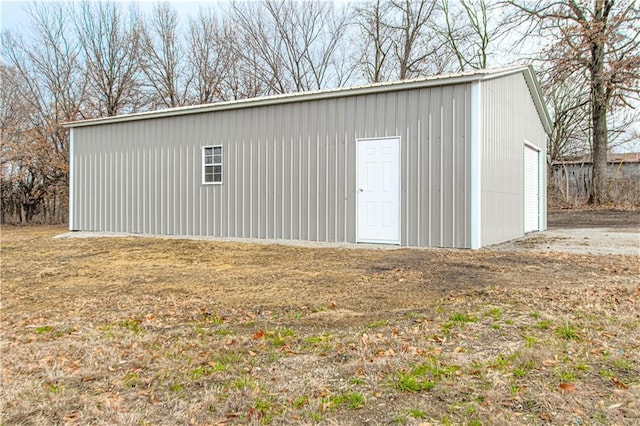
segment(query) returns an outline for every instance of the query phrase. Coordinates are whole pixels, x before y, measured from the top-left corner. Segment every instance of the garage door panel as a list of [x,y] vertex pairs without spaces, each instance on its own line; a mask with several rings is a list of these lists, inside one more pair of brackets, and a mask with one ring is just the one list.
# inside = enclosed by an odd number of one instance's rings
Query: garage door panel
[[524,233],[539,231],[539,223],[540,199],[539,152],[529,146],[525,146],[524,151]]

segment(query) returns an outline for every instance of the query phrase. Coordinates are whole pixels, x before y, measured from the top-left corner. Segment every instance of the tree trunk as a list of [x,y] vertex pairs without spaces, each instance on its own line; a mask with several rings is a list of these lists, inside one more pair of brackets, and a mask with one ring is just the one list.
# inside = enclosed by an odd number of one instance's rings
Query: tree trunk
[[606,114],[606,104],[594,100],[592,116],[593,130],[592,165],[591,194],[590,192],[589,204],[602,204],[608,202],[607,185],[607,153],[608,149]]
[[591,108],[593,132],[592,161],[592,174],[589,203],[597,205],[608,202],[607,187],[607,175],[606,171],[607,165],[608,138],[607,129],[607,115],[608,99],[604,75],[605,45],[605,36],[608,14],[611,6],[607,0],[603,1],[596,1],[596,6],[594,22],[595,33],[591,35],[591,61],[589,69],[591,80]]
[[566,164],[563,160],[562,163],[564,178],[564,198],[566,203],[570,202],[569,201],[570,192],[569,181],[569,177],[567,168]]

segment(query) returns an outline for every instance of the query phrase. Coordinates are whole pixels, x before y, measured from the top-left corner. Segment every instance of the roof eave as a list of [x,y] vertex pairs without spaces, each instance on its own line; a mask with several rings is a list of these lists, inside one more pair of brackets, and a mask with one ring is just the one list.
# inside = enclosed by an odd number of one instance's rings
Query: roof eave
[[459,84],[488,79],[519,73],[523,73],[530,88],[538,111],[546,131],[549,135],[551,130],[550,120],[542,96],[540,89],[531,66],[521,65],[494,70],[477,70],[473,72],[439,76],[404,81],[380,83],[349,88],[341,88],[298,93],[294,93],[201,105],[182,107],[123,115],[62,123],[63,127],[72,128],[161,118],[193,114],[197,114],[236,109],[240,109],[272,105],[370,94],[430,87]]
[[151,119],[228,110],[248,108],[280,104],[362,95],[437,86],[459,84],[474,81],[483,78],[484,74],[472,73],[453,76],[434,77],[427,79],[406,80],[402,81],[381,83],[370,85],[305,92],[299,92],[232,101],[201,105],[174,108],[115,116],[69,122],[63,123],[63,127],[69,128],[89,126],[113,123]]

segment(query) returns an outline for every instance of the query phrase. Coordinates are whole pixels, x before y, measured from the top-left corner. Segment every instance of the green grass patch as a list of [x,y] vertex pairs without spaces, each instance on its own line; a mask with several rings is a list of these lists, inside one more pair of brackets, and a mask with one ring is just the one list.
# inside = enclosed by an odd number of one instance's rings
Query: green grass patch
[[535,324],[534,327],[539,330],[547,330],[551,327],[552,323],[552,321],[550,320],[542,320]]
[[471,322],[476,322],[477,318],[474,317],[467,314],[457,313],[449,317],[449,321],[463,324]]
[[224,322],[224,318],[216,313],[214,312],[202,312],[198,319],[200,323],[202,323],[212,325],[219,325],[223,323]]
[[189,373],[189,378],[192,380],[197,380],[203,377],[209,376],[215,372],[221,372],[227,370],[227,365],[225,364],[215,362],[210,365],[205,365],[192,369]]
[[304,337],[303,341],[305,344],[312,345],[316,345],[329,342],[333,339],[332,335],[328,333],[323,333],[321,334],[308,336]]
[[512,371],[515,377],[519,378],[523,378],[527,373],[534,369],[535,365],[533,361],[529,360],[514,367]]
[[141,326],[141,320],[137,319],[128,319],[118,323],[118,327],[119,326],[134,333],[135,334],[140,334],[144,332],[145,331],[144,327]]
[[56,395],[62,392],[64,389],[63,385],[52,383],[46,383],[45,386],[48,392],[52,393],[52,394]]
[[128,387],[135,387],[138,383],[139,385],[140,379],[139,374],[135,373],[129,373],[124,376],[123,381],[124,385]]
[[519,356],[519,352],[516,352],[510,355],[503,354],[499,354],[494,361],[493,366],[497,369],[503,371],[508,369],[512,366],[514,362]]
[[621,359],[617,359],[613,360],[612,365],[617,369],[624,372],[628,372],[631,371],[632,367],[631,361],[627,359],[619,358]]
[[416,419],[425,419],[427,418],[427,414],[424,410],[416,409],[412,409],[411,411],[410,409],[408,415],[413,418]]
[[501,319],[503,314],[503,313],[502,309],[498,308],[491,308],[487,313],[487,315],[491,317],[494,321],[497,321]]
[[427,362],[414,366],[411,370],[398,373],[398,377],[395,384],[398,389],[408,392],[418,392],[433,389],[439,380],[446,377],[450,377],[456,374],[460,367],[456,365],[445,365],[440,362],[434,357],[430,357]]
[[319,412],[315,411],[310,413],[309,414],[309,418],[312,422],[316,423],[320,423],[322,420],[322,414]]
[[42,326],[35,328],[34,332],[37,334],[46,334],[51,332],[52,330],[53,332],[53,328],[54,327],[46,325],[48,326]]
[[434,382],[414,376],[410,374],[400,373],[397,382],[397,386],[401,391],[410,392],[419,392],[429,390],[434,388],[436,384]]
[[308,397],[306,396],[297,396],[292,402],[293,407],[297,408],[298,409],[307,404],[308,402]]
[[384,327],[388,325],[388,321],[386,320],[376,320],[366,325],[365,328],[369,330],[380,328]]
[[232,330],[225,328],[219,328],[213,331],[214,334],[220,336],[230,336],[235,334],[236,333]]
[[323,405],[330,410],[335,410],[341,406],[345,406],[351,410],[355,410],[363,407],[365,402],[364,394],[357,392],[349,392],[326,397],[322,399]]
[[183,385],[179,383],[174,383],[169,386],[169,390],[172,392],[177,393],[184,391],[184,385]]
[[567,340],[577,340],[580,338],[577,330],[571,323],[567,322],[566,324],[556,327],[554,330],[555,335],[560,338]]
[[256,384],[251,377],[245,375],[235,379],[230,383],[230,388],[238,390],[243,390],[247,389],[252,390],[256,388]]
[[454,327],[462,327],[468,323],[477,322],[477,318],[467,314],[461,313],[457,313],[451,316],[450,316],[449,320],[442,325],[442,328],[445,333],[447,333]]
[[363,385],[367,382],[365,380],[359,377],[354,377],[350,379],[350,383],[354,385]]
[[274,347],[279,348],[283,347],[289,343],[295,335],[294,331],[288,327],[283,327],[285,328],[275,330],[265,331],[265,339],[271,343]]
[[538,342],[538,341],[537,337],[530,335],[526,335],[528,336],[524,336],[525,344],[525,348],[530,349],[534,347]]

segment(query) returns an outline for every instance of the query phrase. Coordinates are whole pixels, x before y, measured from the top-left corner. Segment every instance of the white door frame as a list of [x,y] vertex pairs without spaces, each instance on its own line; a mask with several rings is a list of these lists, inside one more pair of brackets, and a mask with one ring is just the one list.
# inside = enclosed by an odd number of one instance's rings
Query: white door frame
[[[369,243],[392,244],[399,245],[401,242],[401,223],[402,219],[401,210],[401,172],[402,174],[401,155],[402,145],[400,136],[390,136],[386,137],[381,137],[359,138],[356,139],[356,198],[356,210],[355,214],[356,220],[356,242],[361,243]],[[397,204],[397,239],[380,239],[361,237],[358,224],[360,196],[363,185],[359,181],[360,177],[359,162],[359,142],[372,141],[375,140],[397,140],[397,158],[396,158],[398,171],[396,192],[397,196],[396,202]]]
[[[524,222],[523,231],[525,233],[542,231],[541,221],[542,222],[542,181],[541,152],[540,148],[525,140],[523,150],[523,218]],[[527,206],[526,187],[527,183],[526,166],[526,153],[528,149],[537,153],[537,159],[536,163],[537,171],[537,208],[536,206],[537,218],[536,229],[527,229]]]

